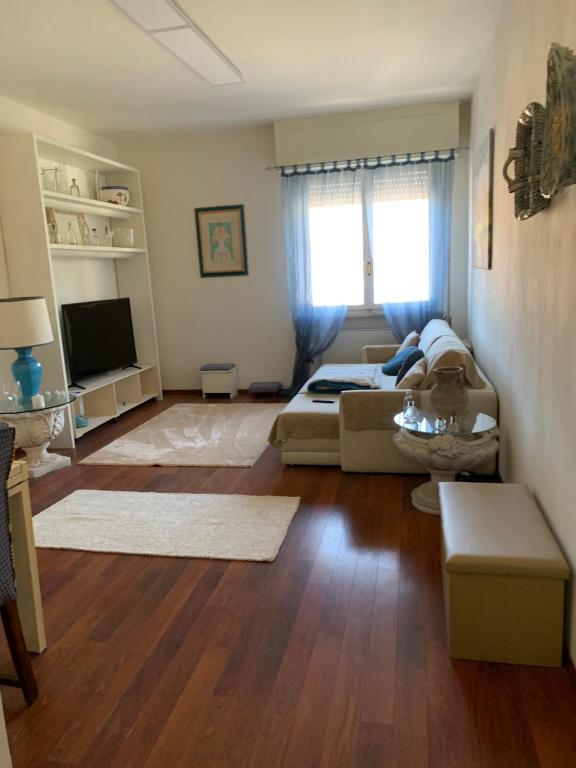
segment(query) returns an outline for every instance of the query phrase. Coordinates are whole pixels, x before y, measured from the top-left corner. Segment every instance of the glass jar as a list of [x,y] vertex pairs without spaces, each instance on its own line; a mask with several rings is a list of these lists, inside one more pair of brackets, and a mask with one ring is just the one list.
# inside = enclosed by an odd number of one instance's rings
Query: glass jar
[[61,236],[56,223],[50,223],[48,226],[49,238],[49,242],[52,244],[61,244]]
[[71,222],[68,222],[67,226],[66,239],[66,243],[69,245],[77,245],[78,241],[75,232],[73,231]]
[[134,245],[134,228],[124,228],[118,227],[113,230],[113,242],[115,247],[124,248],[132,248]]

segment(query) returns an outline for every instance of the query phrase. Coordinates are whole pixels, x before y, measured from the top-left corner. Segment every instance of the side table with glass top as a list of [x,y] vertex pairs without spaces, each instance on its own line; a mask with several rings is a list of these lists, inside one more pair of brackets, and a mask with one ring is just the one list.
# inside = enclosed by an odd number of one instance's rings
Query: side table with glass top
[[405,455],[423,465],[431,475],[430,480],[414,489],[411,495],[413,505],[418,510],[432,514],[440,515],[438,491],[438,482],[454,481],[457,472],[472,469],[495,455],[498,450],[498,430],[496,420],[487,414],[469,411],[461,415],[451,423],[439,419],[432,412],[420,411],[416,421],[406,421],[403,413],[399,413],[393,418],[400,430],[393,438],[396,447]]
[[28,404],[3,400],[0,404],[0,421],[5,422],[15,429],[15,447],[24,449],[29,476],[36,478],[55,470],[71,465],[71,458],[54,453],[48,453],[48,446],[53,439],[61,434],[64,426],[64,411],[77,397],[67,392],[45,398],[45,405],[38,407]]

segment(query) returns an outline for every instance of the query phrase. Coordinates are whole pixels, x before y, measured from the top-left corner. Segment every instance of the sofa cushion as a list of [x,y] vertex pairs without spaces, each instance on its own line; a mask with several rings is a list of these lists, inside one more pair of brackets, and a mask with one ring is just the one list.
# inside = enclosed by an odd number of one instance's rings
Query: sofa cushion
[[464,366],[466,385],[477,390],[485,387],[485,382],[478,372],[475,362],[470,352],[457,336],[442,336],[433,343],[425,354],[427,369],[425,379],[421,386],[422,389],[429,389],[435,384],[434,369],[439,367],[452,366]]
[[407,335],[400,345],[399,350],[400,351],[407,348],[412,347],[416,347],[420,340],[420,335],[417,331],[413,330]]
[[448,336],[458,338],[457,334],[453,330],[446,321],[439,319],[434,319],[429,321],[420,334],[420,340],[417,346],[426,353],[432,344],[439,338],[443,336]]
[[396,389],[419,389],[424,388],[423,384],[426,377],[427,370],[426,361],[426,357],[424,356],[414,363],[410,369],[398,383],[396,383]]
[[396,385],[398,385],[410,370],[415,363],[419,360],[425,356],[422,350],[416,347],[404,361],[397,375],[396,381]]
[[415,350],[420,352],[422,351],[413,346],[409,346],[401,349],[387,362],[383,365],[381,369],[384,374],[393,376],[397,375],[407,359],[413,355]]

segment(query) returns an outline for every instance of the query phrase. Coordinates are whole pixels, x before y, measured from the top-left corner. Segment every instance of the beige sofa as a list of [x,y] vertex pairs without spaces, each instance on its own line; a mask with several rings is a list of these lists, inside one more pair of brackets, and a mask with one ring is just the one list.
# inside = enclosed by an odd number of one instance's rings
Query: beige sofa
[[[395,414],[401,411],[406,390],[396,388],[396,377],[381,373],[381,367],[398,351],[399,345],[365,346],[362,351],[363,362],[359,364],[321,366],[277,418],[269,439],[271,443],[280,449],[283,462],[287,464],[336,465],[349,472],[404,473],[425,473],[425,468],[399,453],[392,439],[398,429],[393,420]],[[461,340],[444,320],[432,320],[423,331],[419,345],[425,354],[424,360],[434,366],[451,364],[465,358],[467,362],[467,369],[475,387],[469,389],[470,407],[497,418],[498,401],[496,393],[487,378],[477,366]],[[347,391],[339,395],[321,395],[308,393],[308,385],[313,379],[330,378],[331,374],[346,374],[360,371],[378,373],[379,389]],[[432,370],[424,366],[425,376],[418,389],[413,389],[419,407],[430,407],[430,391],[433,383]],[[492,472],[495,467],[495,459],[488,464],[478,468],[477,472]],[[317,399],[334,401],[331,403],[312,403]]]

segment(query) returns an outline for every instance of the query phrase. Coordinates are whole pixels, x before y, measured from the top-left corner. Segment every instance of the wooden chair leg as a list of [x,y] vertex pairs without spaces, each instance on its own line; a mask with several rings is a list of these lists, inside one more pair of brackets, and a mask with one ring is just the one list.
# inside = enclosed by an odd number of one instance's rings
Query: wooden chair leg
[[25,643],[16,601],[12,600],[0,607],[0,612],[9,648],[23,694],[27,704],[31,705],[38,697],[38,690],[28,651]]

